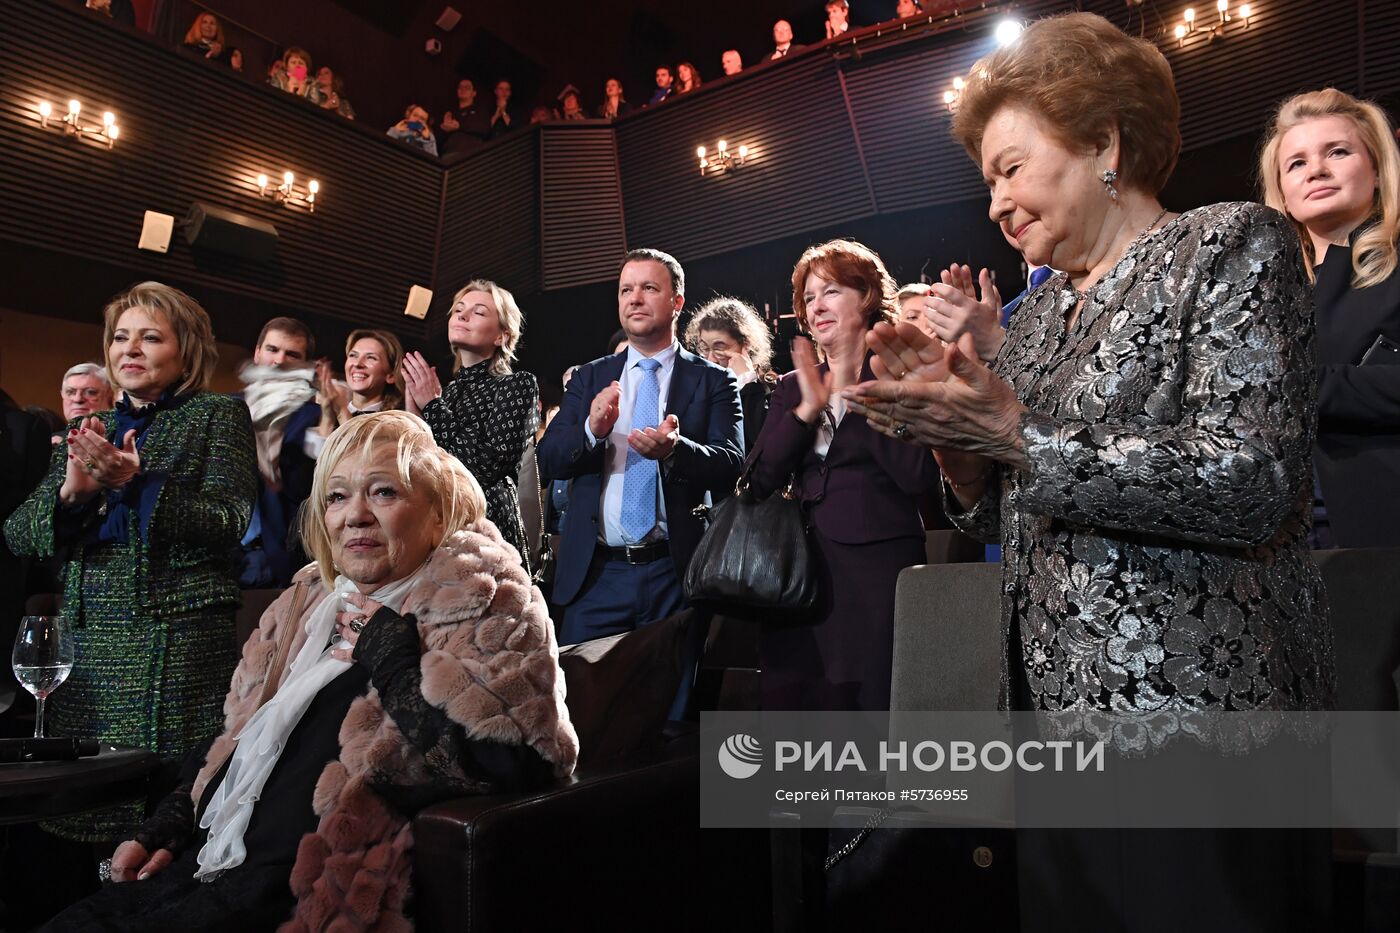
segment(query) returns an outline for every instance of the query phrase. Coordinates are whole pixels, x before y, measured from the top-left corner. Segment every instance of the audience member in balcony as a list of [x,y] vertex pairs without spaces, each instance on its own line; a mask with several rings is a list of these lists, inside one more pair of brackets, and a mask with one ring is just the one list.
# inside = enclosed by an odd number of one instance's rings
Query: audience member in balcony
[[323,104],[321,89],[312,76],[310,70],[312,63],[310,54],[300,47],[289,47],[280,59],[281,69],[275,67],[269,77],[270,84],[284,91],[304,98],[318,105]]
[[407,143],[431,155],[439,155],[431,124],[431,119],[426,109],[417,104],[410,104],[405,110],[403,118],[386,132],[390,137]]
[[317,71],[316,78],[319,92],[322,98],[321,105],[327,109],[332,110],[349,119],[354,119],[355,112],[350,102],[344,97],[343,92],[344,87],[342,78],[338,75],[328,66],[323,66]]
[[655,75],[655,89],[646,106],[650,106],[658,104],[665,100],[674,93],[673,76],[670,67],[663,65],[656,68]]
[[[51,698],[50,734],[98,738],[105,743],[147,748],[174,765],[221,723],[219,692],[235,666],[234,618],[240,594],[229,558],[249,520],[257,485],[256,452],[247,409],[234,399],[208,390],[218,353],[207,313],[189,296],[161,283],[145,282],[116,297],[103,311],[108,377],[123,393],[114,410],[73,420],[44,480],[4,526],[11,550],[22,556],[47,557],[65,548],[68,556],[62,613],[76,637],[78,662],[61,690]],[[143,805],[131,804],[54,821],[48,828],[60,836],[85,841],[116,840],[140,822]]]
[[182,48],[208,60],[227,64],[232,50],[227,45],[222,24],[213,13],[206,11],[197,15],[184,36]]
[[609,78],[605,83],[604,101],[599,105],[598,112],[599,117],[609,120],[614,120],[630,112],[632,107],[624,98],[623,88],[620,81],[615,78]]
[[827,0],[825,7],[827,18],[825,22],[825,37],[829,39],[839,36],[848,31],[850,27],[849,18],[849,5],[848,0]]
[[906,19],[913,16],[920,15],[924,12],[920,0],[897,0],[896,7],[896,18],[901,19]]
[[243,553],[239,581],[243,588],[285,587],[300,564],[300,549],[289,541],[297,513],[310,491],[318,444],[311,437],[321,417],[321,408],[315,401],[314,373],[310,361],[315,350],[314,335],[304,322],[290,317],[275,317],[263,326],[249,363],[238,374],[245,387],[240,396],[249,408],[254,427],[259,475],[258,499],[241,543]]
[[495,106],[488,122],[490,137],[495,138],[501,136],[516,128],[518,117],[511,106],[512,87],[509,81],[502,79],[496,83],[494,90]]
[[400,341],[392,333],[382,330],[356,329],[347,337],[344,364],[345,382],[335,380],[331,362],[325,359],[318,362],[316,368],[317,403],[321,410],[321,419],[317,427],[306,435],[310,446],[315,449],[314,457],[319,458],[325,440],[339,427],[354,417],[387,410],[402,410],[405,406],[401,365],[404,354]]
[[697,89],[702,85],[702,78],[692,62],[685,61],[678,64],[676,71],[677,79],[674,93],[681,94],[688,93]]
[[929,285],[921,283],[912,283],[901,287],[897,294],[897,302],[900,320],[913,324],[927,335],[934,336],[932,325],[926,314],[926,300],[929,293]]
[[1317,338],[1318,424],[1314,461],[1322,505],[1316,544],[1346,547],[1400,546],[1400,365],[1400,298],[1400,255],[1400,157],[1390,119],[1379,106],[1330,88],[1293,97],[1281,104],[1259,161],[1265,203],[1286,213],[1298,231],[1307,268],[1313,280]]
[[938,468],[929,453],[880,434],[847,404],[840,391],[874,377],[865,339],[873,325],[897,320],[896,285],[877,254],[851,240],[835,240],[807,249],[792,272],[793,306],[799,326],[816,344],[799,337],[793,348],[794,370],[779,381],[762,431],[750,454],[752,490],[761,497],[780,492],[791,477],[809,520],[810,540],[815,549],[822,594],[813,618],[800,623],[766,626],[761,637],[761,689],[764,709],[888,710],[892,661],[895,582],[900,570],[925,560],[925,534],[919,511],[919,495],[937,490]]
[[476,103],[477,94],[473,80],[463,78],[457,83],[455,107],[444,114],[438,130],[438,149],[440,154],[471,151],[483,143],[490,136],[491,128],[487,115]]
[[[630,250],[619,271],[618,315],[628,341],[626,351],[583,364],[570,381],[560,409],[536,451],[542,478],[573,480],[555,572],[553,600],[564,608],[559,641],[571,644],[625,632],[665,619],[684,607],[681,581],[704,527],[693,511],[708,494],[731,489],[738,478],[743,448],[742,415],[734,376],[681,348],[675,338],[676,318],[684,304],[684,272],[674,257],[655,249]],[[685,716],[689,698],[688,677],[671,711],[672,719]],[[692,639],[682,669],[691,670],[700,645]],[[704,636],[697,624],[691,635]]]
[[567,85],[558,98],[561,104],[560,119],[568,121],[585,120],[586,116],[581,103],[578,89],[572,85]]
[[271,930],[284,923],[290,929],[412,929],[404,907],[412,902],[413,814],[433,802],[455,797],[535,789],[570,775],[578,755],[577,735],[569,719],[553,630],[540,595],[489,519],[480,487],[459,461],[440,449],[421,420],[404,412],[385,412],[350,421],[331,437],[315,475],[315,494],[303,524],[315,560],[265,613],[226,689],[224,721],[204,754],[191,756],[176,788],[111,857],[112,884],[54,919],[49,930]]
[[85,362],[74,365],[64,375],[61,385],[61,402],[63,418],[68,421],[111,409],[114,403],[114,393],[104,367],[98,363]]
[[135,12],[131,0],[85,0],[86,8],[96,11],[114,20],[129,26],[135,26]]
[[769,56],[770,61],[784,58],[792,52],[799,50],[804,46],[793,42],[793,31],[790,23],[786,20],[780,19],[774,25],[772,32],[775,46],[774,50]]
[[236,72],[242,74],[244,67],[244,60],[242,51],[238,47],[234,47],[229,50],[229,57],[228,62],[231,69]]
[[721,296],[708,301],[694,313],[686,329],[684,343],[699,356],[735,374],[742,408],[745,449],[752,450],[764,423],[769,400],[777,381],[771,367],[772,345],[770,330],[753,307],[739,299]]
[[409,353],[404,362],[408,410],[423,417],[441,447],[459,458],[481,485],[485,495],[487,515],[506,542],[515,547],[528,571],[530,558],[516,484],[523,452],[535,429],[538,416],[539,385],[533,373],[512,371],[516,348],[523,332],[524,317],[512,293],[491,281],[477,279],[468,283],[454,295],[448,321],[448,341],[454,355],[452,380],[445,387],[420,352]]
[[551,122],[559,118],[556,112],[547,105],[537,104],[531,110],[530,117],[528,125],[533,125]]
[[740,53],[735,49],[730,49],[722,52],[722,71],[725,76],[732,76],[738,74],[743,68],[742,59]]
[[[881,360],[879,380],[849,389],[847,398],[879,431],[934,451],[942,466],[949,517],[966,533],[1003,544],[1003,703],[1017,709],[1064,711],[1124,755],[1154,757],[1187,730],[1227,754],[1243,753],[1268,736],[1188,726],[1220,711],[1328,709],[1335,704],[1335,669],[1326,595],[1307,546],[1312,485],[1310,457],[1316,421],[1312,304],[1296,233],[1283,215],[1253,203],[1215,204],[1172,216],[1157,200],[1180,152],[1179,105],[1170,65],[1152,40],[1129,37],[1098,15],[1073,13],[1036,21],[1008,46],[974,63],[952,127],[991,188],[990,217],[1017,240],[1028,264],[1061,270],[1023,300],[993,365],[982,363],[970,332],[940,354],[915,327],[878,327],[870,340]],[[1227,913],[1235,930],[1330,929],[1327,843],[1282,832],[1182,831],[1150,834],[1059,831],[1017,835],[1022,915],[1043,918],[1042,929],[1186,929]],[[1126,879],[1146,877],[1184,897],[1124,897]]]

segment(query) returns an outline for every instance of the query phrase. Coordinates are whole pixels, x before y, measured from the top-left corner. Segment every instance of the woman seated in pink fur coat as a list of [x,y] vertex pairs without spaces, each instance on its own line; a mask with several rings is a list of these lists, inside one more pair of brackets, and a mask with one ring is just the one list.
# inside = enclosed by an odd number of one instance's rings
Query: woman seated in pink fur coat
[[418,808],[441,798],[542,785],[572,772],[578,740],[568,717],[553,630],[543,600],[486,514],[482,489],[456,458],[438,448],[427,425],[413,415],[395,410],[352,419],[327,439],[303,521],[304,540],[318,562],[304,569],[266,613],[245,646],[225,701],[226,727],[203,755],[193,756],[182,783],[111,859],[111,884],[57,916],[46,929],[189,930],[325,929],[411,929],[411,816]]

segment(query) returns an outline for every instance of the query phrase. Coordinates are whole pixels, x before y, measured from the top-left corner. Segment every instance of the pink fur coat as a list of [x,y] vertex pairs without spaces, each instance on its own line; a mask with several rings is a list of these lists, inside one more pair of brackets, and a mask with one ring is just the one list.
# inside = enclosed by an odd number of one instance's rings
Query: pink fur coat
[[[554,766],[560,778],[572,773],[579,745],[564,702],[565,687],[552,625],[540,592],[532,586],[515,553],[484,518],[450,537],[430,556],[425,573],[406,596],[401,615],[415,617],[422,647],[422,693],[426,700],[464,728],[468,738],[529,745]],[[312,798],[319,828],[302,838],[290,880],[298,905],[283,931],[357,930],[392,931],[412,929],[403,911],[410,889],[412,820],[388,807],[372,789],[371,783],[411,785],[434,779],[434,765],[404,739],[372,688],[353,702],[339,731],[340,755],[323,770]],[[192,789],[195,803],[235,748],[234,738],[258,707],[267,681],[279,681],[305,639],[304,622],[326,593],[314,564],[298,572],[293,585],[269,607],[245,645],[224,704],[225,730],[215,741]],[[283,670],[272,672],[280,639],[289,623],[297,626]],[[297,589],[304,589],[299,619],[289,619]]]

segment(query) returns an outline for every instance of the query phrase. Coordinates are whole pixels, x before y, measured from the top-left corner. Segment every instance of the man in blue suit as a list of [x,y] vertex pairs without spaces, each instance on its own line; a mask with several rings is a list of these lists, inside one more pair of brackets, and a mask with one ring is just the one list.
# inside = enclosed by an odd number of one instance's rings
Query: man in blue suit
[[733,488],[743,459],[742,413],[734,375],[680,348],[675,336],[676,319],[684,303],[684,274],[680,265],[669,253],[639,248],[626,254],[619,275],[619,317],[628,342],[622,351],[581,366],[568,385],[560,409],[537,447],[540,474],[549,479],[572,479],[569,507],[564,519],[554,581],[553,602],[564,607],[557,640],[569,644],[622,633],[667,617],[684,607],[681,581],[704,528],[693,512],[708,492]]

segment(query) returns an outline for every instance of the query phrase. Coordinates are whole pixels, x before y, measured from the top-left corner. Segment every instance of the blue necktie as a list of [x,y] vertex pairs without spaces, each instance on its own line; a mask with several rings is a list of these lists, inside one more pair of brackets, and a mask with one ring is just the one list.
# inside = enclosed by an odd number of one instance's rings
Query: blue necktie
[[[648,459],[629,447],[624,471],[621,522],[623,537],[627,544],[639,544],[656,525],[657,513],[658,465],[656,461]],[[631,429],[638,430],[657,427],[659,423],[659,383],[657,372],[661,364],[655,359],[641,359],[636,365],[642,370],[632,410]]]

